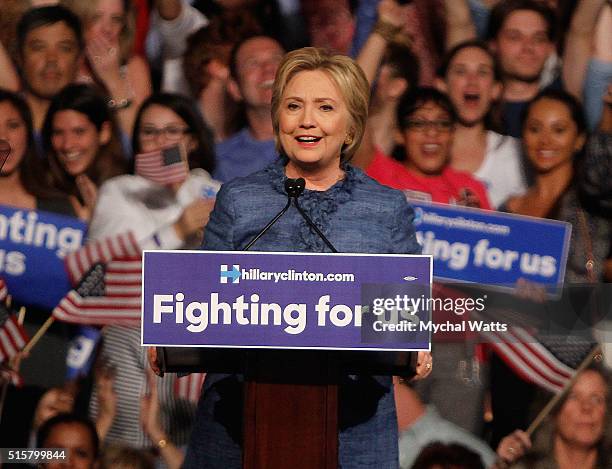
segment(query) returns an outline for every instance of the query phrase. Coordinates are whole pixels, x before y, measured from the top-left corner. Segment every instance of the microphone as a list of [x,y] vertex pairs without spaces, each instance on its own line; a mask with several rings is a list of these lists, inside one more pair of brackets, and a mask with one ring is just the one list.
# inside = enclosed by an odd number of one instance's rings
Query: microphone
[[0,169],[1,171],[3,167],[6,162],[7,161],[12,149],[8,141],[4,140],[5,139],[0,139]]
[[248,250],[285,214],[293,202],[296,208],[302,217],[306,222],[317,234],[334,253],[338,252],[316,225],[312,221],[299,205],[297,200],[303,193],[305,189],[305,180],[302,178],[292,179],[294,178],[286,178],[284,185],[285,191],[288,197],[287,203],[283,209],[248,243],[243,250]]
[[290,198],[297,198],[302,195],[305,189],[305,180],[302,178],[293,179],[291,178],[286,178],[284,185],[285,191]]
[[[301,182],[302,185],[299,194],[293,197],[294,204],[296,208],[302,217],[307,223],[317,234],[324,242],[329,248],[332,252],[336,253],[338,252],[336,249],[306,213],[300,206],[297,199],[304,192],[305,182],[303,178],[300,178],[295,181],[297,181],[296,186]],[[287,189],[288,185],[286,180],[285,185],[286,191],[289,193]],[[291,195],[288,196],[291,197]]]

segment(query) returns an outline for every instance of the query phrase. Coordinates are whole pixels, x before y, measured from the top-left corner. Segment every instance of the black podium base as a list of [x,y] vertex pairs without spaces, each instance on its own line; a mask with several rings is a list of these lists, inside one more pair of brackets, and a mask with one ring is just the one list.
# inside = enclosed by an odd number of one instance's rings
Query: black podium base
[[[158,347],[157,352],[159,365],[162,372],[178,372],[239,373],[246,373],[254,352],[261,356],[278,354],[280,350],[255,349],[208,348]],[[322,359],[332,352],[341,372],[351,374],[394,375],[409,378],[415,375],[417,356],[417,352],[398,351],[350,351],[308,350],[287,350],[293,356],[299,358],[302,354],[316,361],[319,355]]]

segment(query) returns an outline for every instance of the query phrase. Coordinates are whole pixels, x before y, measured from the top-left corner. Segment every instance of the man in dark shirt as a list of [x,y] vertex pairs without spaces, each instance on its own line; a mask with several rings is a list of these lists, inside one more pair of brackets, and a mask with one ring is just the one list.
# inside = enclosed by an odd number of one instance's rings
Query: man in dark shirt
[[73,82],[77,74],[79,62],[84,47],[80,20],[69,10],[62,6],[53,5],[31,9],[24,14],[19,22],[17,29],[18,39],[18,63],[23,81],[23,94],[32,112],[35,130],[39,131],[52,98],[56,94],[67,85]]
[[[514,137],[520,137],[521,129],[520,121],[523,108],[539,92],[541,78],[547,58],[554,52],[555,22],[554,12],[541,2],[530,0],[504,0],[496,5],[489,18],[488,37],[491,47],[496,54],[500,65],[504,85],[502,118],[503,122],[503,132]],[[548,86],[561,87],[558,79]]]
[[233,100],[244,103],[247,126],[226,140],[217,144],[216,149],[217,157],[216,168],[213,176],[222,182],[227,182],[237,177],[244,176],[264,168],[278,156],[275,148],[271,114],[271,106],[272,86],[277,68],[284,54],[282,46],[275,40],[267,36],[255,36],[246,39],[235,46],[230,61],[230,70],[231,78],[228,84],[228,90]]

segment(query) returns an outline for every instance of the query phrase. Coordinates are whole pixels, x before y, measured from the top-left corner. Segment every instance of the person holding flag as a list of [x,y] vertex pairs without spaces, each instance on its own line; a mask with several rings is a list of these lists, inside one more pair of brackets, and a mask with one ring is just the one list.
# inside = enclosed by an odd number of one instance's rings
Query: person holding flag
[[[25,100],[18,94],[0,89],[0,136],[9,154],[0,170],[0,205],[13,209],[28,211],[42,211],[60,215],[75,216],[74,210],[67,196],[53,187],[48,180],[43,160],[38,152],[34,137],[34,126],[31,112]],[[22,362],[21,371],[25,383],[47,387],[62,385],[66,367],[66,354],[72,331],[70,327],[56,324],[44,336],[27,360]],[[41,311],[29,306],[29,314],[25,316],[24,327],[31,336],[41,327],[47,315],[47,311]],[[23,282],[19,276],[9,277],[5,271],[7,282]]]
[[[131,252],[135,245],[139,255],[140,249],[170,249],[193,248],[201,244],[202,232],[214,204],[214,197],[220,185],[208,175],[214,164],[212,145],[201,117],[188,99],[178,95],[162,93],[153,95],[144,102],[136,117],[133,137],[134,161],[133,173],[110,179],[100,189],[89,232],[91,239],[103,244],[105,239],[121,237],[124,241],[130,238],[129,247],[122,240],[121,245]],[[186,443],[189,429],[185,419],[174,419],[176,415],[194,415],[194,405],[186,399],[178,399],[174,374],[158,380],[159,418],[166,437],[158,441],[151,441],[142,428],[140,411],[142,398],[148,391],[145,350],[140,345],[139,311],[135,317],[133,308],[125,311],[135,325],[129,327],[116,325],[121,319],[121,310],[117,308],[103,333],[102,361],[114,370],[114,390],[117,395],[117,405],[114,417],[106,436],[107,442],[120,442],[135,447],[164,447],[171,441],[178,446]],[[100,413],[95,392],[89,408],[94,418]],[[103,287],[107,296],[112,286],[107,277]],[[112,267],[112,262],[106,262],[106,268]]]
[[[579,283],[592,287],[602,279],[606,259],[610,251],[612,228],[611,222],[579,194],[583,188],[577,176],[582,166],[583,148],[587,139],[585,118],[581,104],[567,92],[555,90],[541,91],[527,106],[523,125],[522,136],[526,154],[535,174],[534,182],[524,194],[510,198],[503,205],[503,210],[521,215],[555,219],[571,223],[572,231],[565,276],[565,291]],[[490,344],[496,352],[492,360],[492,406],[497,424],[494,430],[494,442],[516,428],[523,428],[526,423],[525,417],[538,387],[554,390],[528,376],[533,366],[541,361],[533,358],[519,362],[516,357],[504,352],[506,342],[499,340]],[[545,348],[531,357],[545,357],[546,361],[560,361],[565,375],[571,376],[576,365],[593,349],[596,340],[592,337],[577,335],[575,330],[570,329],[564,334],[538,334],[523,341],[532,349],[542,344]],[[580,316],[583,308],[589,315],[584,324],[589,327],[594,325],[593,311],[586,309],[588,302],[567,296],[574,303],[570,315],[571,325],[580,328],[583,320]],[[545,288],[523,280],[519,286],[519,293],[544,300]],[[559,326],[565,319],[560,310],[556,309],[554,320]]]
[[516,468],[531,467],[535,468],[546,467],[574,467],[584,469],[603,469],[612,467],[612,456],[610,452],[610,428],[608,414],[610,394],[610,373],[600,366],[591,364],[578,374],[574,383],[563,396],[543,428],[535,437],[533,442],[528,432],[517,430],[502,439],[497,449],[498,460],[493,467],[497,469],[509,467]]

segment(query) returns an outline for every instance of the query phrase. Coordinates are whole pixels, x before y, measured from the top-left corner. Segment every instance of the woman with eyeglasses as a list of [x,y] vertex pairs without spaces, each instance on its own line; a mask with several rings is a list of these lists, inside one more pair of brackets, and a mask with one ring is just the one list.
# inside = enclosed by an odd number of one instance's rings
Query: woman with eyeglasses
[[[132,174],[112,179],[101,188],[98,203],[91,223],[90,234],[93,238],[100,238],[132,230],[144,249],[176,249],[200,246],[201,241],[193,238],[206,223],[214,202],[214,196],[220,185],[209,176],[214,164],[211,135],[191,102],[183,96],[167,93],[153,94],[143,104],[136,117],[132,144],[134,151]],[[154,175],[146,172],[146,166],[142,164],[152,153],[177,150],[184,164],[178,174],[172,169],[173,178],[168,180],[156,180]],[[168,166],[160,172],[171,173]]]
[[[453,106],[447,96],[434,88],[422,87],[409,92],[401,97],[396,110],[397,124],[396,140],[399,146],[394,153],[403,159],[398,161],[377,152],[366,171],[369,175],[383,184],[403,191],[408,198],[417,201],[469,206],[484,209],[491,209],[485,186],[468,173],[455,170],[450,165],[451,148],[457,119]],[[434,355],[438,365],[434,371],[434,379],[425,385],[432,404],[436,407],[445,418],[458,425],[476,432],[480,426],[479,416],[482,412],[483,389],[473,381],[457,380],[456,376],[468,376],[463,370],[467,365],[472,371],[477,361],[477,352],[466,344],[438,341],[435,336],[436,345]],[[395,387],[395,398],[399,416],[411,411],[411,405],[399,387]],[[406,430],[405,424],[400,420],[400,435]],[[457,408],[455,402],[462,402],[461,408]]]
[[401,98],[397,110],[398,132],[396,136],[397,143],[403,147],[402,161],[398,161],[377,153],[367,169],[367,174],[387,186],[405,191],[408,197],[423,201],[472,206],[484,209],[491,209],[486,190],[483,184],[473,178],[470,174],[454,170],[450,166],[450,154],[455,125],[457,120],[453,107],[446,95],[432,88],[421,87],[410,91]]
[[[143,104],[136,117],[132,143],[135,152],[133,174],[125,175],[109,180],[102,186],[90,228],[90,238],[100,239],[132,231],[142,249],[172,249],[195,248],[201,244],[203,230],[214,204],[214,197],[220,186],[209,174],[213,167],[212,137],[193,103],[185,97],[174,94],[163,93],[150,96]],[[152,434],[143,417],[148,411],[140,406],[147,400],[141,399],[147,382],[145,349],[140,346],[140,327],[107,326],[103,331],[104,343],[101,355],[106,364],[116,370],[113,387],[117,397],[115,411],[98,405],[95,391],[90,411],[97,419],[108,410],[109,414],[102,419],[104,425],[101,430],[107,442],[118,442],[141,448],[151,447],[159,442],[160,453],[170,467],[179,467],[182,456],[179,451],[168,451],[187,442],[190,418],[180,419],[182,423],[177,424],[177,416],[193,416],[196,408],[191,403],[174,398],[175,375],[167,375],[158,382],[159,420],[164,434]]]
[[90,85],[68,85],[53,98],[44,120],[42,132],[43,147],[47,157],[48,173],[52,186],[60,192],[67,195],[77,216],[86,221],[90,220],[96,202],[98,187],[107,180],[126,172],[127,166],[119,136],[119,131],[114,115],[107,107],[105,97]]

